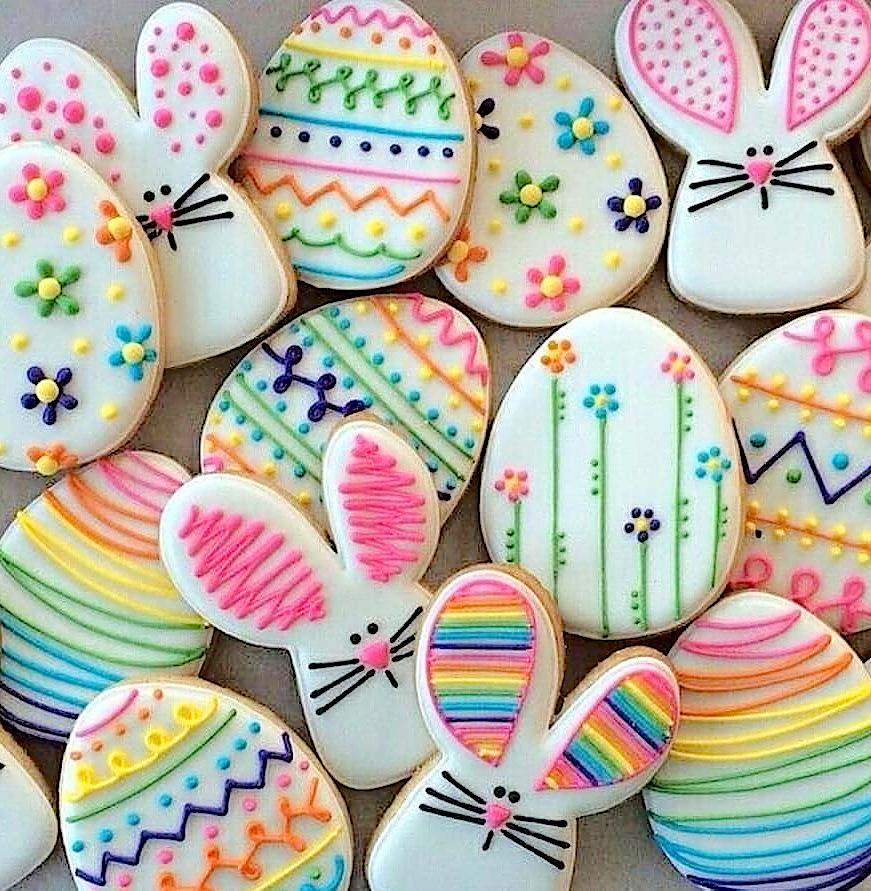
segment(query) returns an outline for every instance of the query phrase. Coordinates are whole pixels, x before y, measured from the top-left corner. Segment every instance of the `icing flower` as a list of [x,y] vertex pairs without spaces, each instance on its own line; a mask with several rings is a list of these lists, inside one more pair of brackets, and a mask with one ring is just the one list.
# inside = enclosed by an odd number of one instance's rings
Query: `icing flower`
[[577,143],[581,152],[587,155],[594,155],[596,149],[595,137],[607,134],[611,128],[605,120],[594,120],[590,117],[595,107],[595,103],[593,97],[588,96],[583,98],[579,104],[576,116],[564,111],[557,112],[554,118],[555,123],[565,128],[558,136],[557,143],[561,149],[570,149]]
[[517,223],[525,223],[531,216],[535,209],[545,218],[550,220],[556,216],[557,210],[553,203],[544,197],[545,193],[556,191],[560,183],[559,178],[553,175],[549,175],[536,184],[526,170],[518,170],[514,177],[515,188],[500,192],[499,199],[502,204],[517,205],[514,216]]
[[592,410],[596,418],[600,420],[604,419],[608,413],[612,413],[618,410],[619,406],[619,402],[614,398],[616,391],[616,387],[610,383],[604,385],[594,384],[590,386],[588,395],[583,398],[582,403],[584,407]]
[[77,456],[66,451],[62,443],[55,443],[49,446],[32,446],[28,448],[26,454],[28,458],[34,465],[34,469],[43,476],[52,476],[61,469],[73,467],[79,462]]
[[566,305],[566,296],[577,293],[580,289],[580,283],[577,278],[563,275],[566,265],[565,258],[561,255],[555,254],[550,257],[546,271],[532,267],[527,272],[527,282],[537,286],[535,290],[525,294],[525,304],[530,307],[536,307],[546,300],[550,301],[553,309],[558,312],[563,311]]
[[554,374],[559,374],[563,372],[565,367],[575,362],[577,357],[573,351],[571,341],[564,339],[559,341],[553,340],[549,341],[545,347],[545,351],[540,360],[542,365],[549,371]]
[[717,446],[712,446],[708,450],[699,452],[697,456],[697,466],[695,470],[696,476],[701,479],[708,477],[716,483],[721,483],[725,472],[731,468],[731,460],[722,456],[721,449]]
[[101,245],[112,245],[116,259],[120,262],[127,262],[131,257],[131,241],[133,230],[132,222],[125,217],[120,215],[114,204],[109,201],[101,201],[99,205],[99,211],[107,221],[98,228],[95,234],[97,243]]
[[483,119],[489,116],[496,109],[496,104],[493,98],[488,97],[482,100],[478,106],[475,115],[476,131],[489,140],[494,140],[498,139],[500,135],[500,131],[498,127],[485,123]]
[[624,524],[624,533],[636,536],[637,541],[642,543],[647,542],[650,536],[661,528],[661,524],[660,520],[656,518],[654,510],[650,508],[643,509],[639,507],[634,507],[630,512],[630,520]]
[[122,345],[120,349],[111,353],[108,358],[109,364],[115,367],[126,367],[131,379],[137,382],[142,380],[144,373],[143,364],[156,361],[158,352],[153,348],[146,345],[152,333],[152,326],[148,324],[142,324],[135,335],[128,326],[123,324],[116,327],[115,333]]
[[71,265],[56,274],[52,263],[44,258],[36,261],[35,268],[39,278],[35,280],[19,280],[14,287],[15,294],[20,297],[38,296],[37,313],[43,317],[49,317],[57,306],[65,315],[76,315],[79,311],[79,303],[75,298],[65,292],[65,288],[79,280],[82,270],[77,266]]
[[64,174],[58,170],[50,170],[43,173],[38,165],[29,163],[22,168],[23,183],[12,184],[8,191],[8,198],[15,203],[24,203],[27,215],[34,220],[40,219],[47,210],[58,212],[65,210],[66,201],[57,191],[64,182]]
[[473,245],[470,240],[470,230],[468,225],[463,225],[458,237],[451,246],[447,254],[447,263],[453,266],[454,277],[460,282],[466,282],[468,278],[468,267],[470,263],[481,262],[487,258],[488,254],[486,247],[479,245]]
[[56,422],[58,405],[71,412],[78,406],[78,400],[63,390],[72,380],[73,374],[70,368],[66,367],[60,368],[54,378],[49,376],[38,366],[32,366],[26,372],[27,378],[34,387],[33,392],[28,392],[22,395],[20,401],[24,408],[30,410],[43,405],[42,417],[43,423],[50,426]]
[[508,48],[503,54],[489,49],[481,53],[480,60],[486,66],[505,65],[506,69],[503,79],[505,84],[509,86],[516,86],[525,73],[535,84],[541,84],[545,78],[545,71],[533,60],[547,54],[550,48],[549,42],[545,40],[540,40],[532,46],[527,48],[524,44],[523,36],[517,32],[507,34]]
[[502,476],[495,481],[494,488],[500,492],[504,492],[508,500],[513,503],[517,502],[529,494],[528,475],[527,471],[523,470],[515,470],[507,467],[503,472]]
[[688,354],[680,355],[675,351],[671,351],[667,356],[660,366],[662,372],[671,375],[675,383],[680,384],[692,380],[695,376],[694,370],[689,367],[692,357]]
[[628,182],[629,194],[622,196],[612,196],[607,200],[607,205],[610,210],[620,215],[614,225],[617,230],[622,232],[627,230],[634,223],[636,231],[643,234],[649,230],[650,225],[648,217],[649,212],[660,207],[662,203],[661,198],[656,195],[651,195],[645,198],[642,194],[643,184],[641,178],[633,177]]

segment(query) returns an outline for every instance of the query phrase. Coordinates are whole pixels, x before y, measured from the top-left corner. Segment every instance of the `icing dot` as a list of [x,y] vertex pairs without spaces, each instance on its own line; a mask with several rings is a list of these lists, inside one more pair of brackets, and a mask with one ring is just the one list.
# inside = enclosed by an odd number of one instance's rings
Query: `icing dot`
[[17,232],[11,231],[6,231],[0,238],[4,247],[8,248],[16,246],[20,241],[20,236]]
[[71,89],[77,89],[80,84],[80,80],[79,76],[73,73],[67,75],[65,82],[67,87]]
[[502,278],[495,278],[490,284],[490,288],[496,295],[504,295],[507,290],[507,282]]
[[338,135],[334,135],[330,137],[329,143],[332,147],[337,148],[341,146],[342,140]]
[[190,81],[183,80],[178,84],[177,89],[179,95],[184,96],[189,96],[193,89],[193,86]]
[[276,206],[274,212],[277,219],[284,220],[288,219],[292,214],[292,208],[289,202],[281,201]]
[[50,113],[55,113],[57,109],[57,102],[53,100],[49,100],[46,104],[46,111]]
[[101,405],[100,412],[102,418],[107,421],[115,419],[118,414],[118,407],[116,403],[108,402]]
[[303,759],[299,764],[299,768],[302,772],[309,770],[310,764],[307,760]]
[[84,843],[80,840],[75,840],[71,845],[71,850],[75,853],[80,853],[85,847]]
[[217,826],[213,824],[210,824],[206,826],[205,825],[203,833],[205,838],[209,839],[213,839],[217,836],[219,831]]
[[448,158],[452,158],[454,154],[453,150],[449,147],[445,147],[442,151],[443,157]]
[[114,838],[114,834],[111,829],[106,828],[99,830],[98,836],[99,840],[104,843],[108,843]]
[[180,152],[181,148],[181,144],[178,140],[174,140],[170,145],[170,150],[174,153]]
[[208,126],[213,129],[220,127],[223,121],[222,113],[216,109],[211,109],[205,113],[205,121]]
[[763,448],[767,441],[767,438],[765,434],[760,432],[753,432],[749,439],[750,444],[755,448]]
[[42,121],[38,118],[31,121],[31,130],[38,131],[42,129]]
[[121,284],[116,282],[117,283],[111,283],[107,288],[105,294],[107,299],[113,302],[120,300],[124,296],[125,290]]
[[167,808],[171,805],[173,800],[171,795],[164,793],[159,796],[158,801],[161,807]]
[[833,454],[832,463],[835,468],[839,470],[843,470],[847,468],[849,464],[849,457],[846,453],[841,452]]
[[107,132],[97,134],[95,141],[95,146],[98,152],[102,154],[107,154],[112,152],[115,146],[115,139],[113,135]]
[[53,136],[56,140],[60,141],[64,138],[65,134],[64,130],[61,128],[55,128],[53,132]]
[[372,147],[370,141],[362,141],[359,146],[363,152],[370,152]]
[[609,268],[613,269],[617,269],[622,261],[622,256],[619,251],[613,250],[606,252],[603,259],[604,264]]
[[29,339],[27,335],[21,332],[11,334],[9,338],[9,343],[12,349],[17,351],[25,348],[29,344]]
[[182,22],[178,24],[175,34],[180,40],[189,41],[193,39],[195,35],[194,25],[189,22]]
[[217,65],[213,63],[205,63],[199,67],[199,79],[205,83],[214,83],[218,78],[219,74],[219,70]]
[[131,826],[136,826],[140,824],[141,818],[136,812],[132,812],[126,816],[126,820],[127,824]]
[[74,243],[80,238],[81,230],[75,226],[67,226],[63,229],[62,236],[63,240],[67,243]]
[[226,770],[229,768],[231,763],[229,758],[226,756],[220,756],[216,761],[216,766],[221,770]]
[[257,804],[255,799],[249,797],[243,800],[243,807],[245,811],[249,812],[253,812],[256,808]]
[[172,851],[167,848],[165,848],[158,851],[157,858],[160,863],[165,865],[173,861],[173,855]]
[[79,355],[87,354],[91,347],[90,341],[82,336],[73,340],[72,347],[73,352]]
[[867,505],[871,505],[871,489],[865,491],[864,496],[864,500]]
[[256,721],[252,721],[249,725],[248,729],[252,735],[256,735],[260,733],[261,727],[260,723]]
[[390,149],[391,154],[396,155],[400,154],[402,150],[399,144],[393,143],[395,144],[391,144]]
[[233,745],[235,749],[240,751],[244,750],[247,746],[247,741],[241,737],[234,740]]
[[64,104],[62,111],[63,116],[66,121],[71,124],[78,124],[85,118],[85,106],[80,100],[72,100]]
[[790,468],[786,473],[786,479],[790,484],[795,484],[801,481],[802,475],[801,470],[797,468]]
[[24,111],[33,112],[40,106],[42,99],[41,92],[35,87],[29,86],[23,88],[18,92],[17,99],[18,104]]
[[170,65],[168,60],[164,58],[158,58],[152,60],[150,67],[151,74],[155,77],[163,77],[170,71]]
[[168,127],[172,121],[172,113],[170,109],[165,107],[157,108],[153,115],[153,120],[156,126],[162,129]]
[[119,876],[117,881],[118,887],[122,888],[126,888],[130,886],[132,882],[132,876],[128,873],[124,873]]
[[276,783],[279,788],[287,788],[290,784],[292,780],[290,774],[285,772],[280,774],[276,777]]

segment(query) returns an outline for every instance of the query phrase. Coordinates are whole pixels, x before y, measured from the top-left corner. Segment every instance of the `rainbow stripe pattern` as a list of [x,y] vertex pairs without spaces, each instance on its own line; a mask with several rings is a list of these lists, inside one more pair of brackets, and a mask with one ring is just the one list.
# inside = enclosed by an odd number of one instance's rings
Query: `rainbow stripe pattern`
[[673,695],[659,675],[649,671],[641,671],[624,678],[605,695],[586,716],[564,750],[549,768],[539,785],[539,789],[578,789],[611,785],[635,777],[662,755],[672,737],[677,717],[677,704]]
[[505,754],[526,696],[535,658],[536,625],[532,609],[515,587],[503,581],[477,578],[459,586],[446,601],[433,626],[428,645],[427,677],[432,696],[441,717],[451,734],[469,751],[485,762],[497,766]]

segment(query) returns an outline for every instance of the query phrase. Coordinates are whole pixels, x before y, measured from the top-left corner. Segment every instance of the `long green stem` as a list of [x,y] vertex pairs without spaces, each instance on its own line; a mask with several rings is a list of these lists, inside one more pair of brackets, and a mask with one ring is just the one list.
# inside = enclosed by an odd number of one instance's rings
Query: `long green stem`
[[683,509],[681,488],[683,471],[683,444],[684,420],[683,383],[678,382],[675,389],[676,400],[675,409],[675,473],[673,514],[674,518],[673,527],[674,615],[676,621],[681,618],[682,591],[681,552],[682,520]]
[[710,585],[713,589],[716,584],[717,574],[718,554],[721,535],[722,505],[722,494],[720,482],[715,482],[715,502],[714,517],[713,540],[713,549],[711,570]]
[[521,565],[521,513],[522,503],[519,498],[514,503],[514,561],[516,565]]
[[648,625],[647,602],[648,556],[648,541],[639,542],[639,577],[638,600],[638,608],[640,620],[641,630],[647,631]]
[[608,637],[610,629],[608,614],[607,585],[606,534],[606,432],[607,416],[599,419],[598,432],[598,459],[599,483],[598,487],[599,499],[599,526],[598,535],[599,557],[599,592],[602,632],[604,637]]
[[560,416],[559,395],[559,388],[557,376],[552,376],[551,381],[550,401],[551,415],[551,481],[552,485],[551,496],[551,536],[552,558],[552,593],[554,600],[558,602],[559,548],[559,453],[558,432]]

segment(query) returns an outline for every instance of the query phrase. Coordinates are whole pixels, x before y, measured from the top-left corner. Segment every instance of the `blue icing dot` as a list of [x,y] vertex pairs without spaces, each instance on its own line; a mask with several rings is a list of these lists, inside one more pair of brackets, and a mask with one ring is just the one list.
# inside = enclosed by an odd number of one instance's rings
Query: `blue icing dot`
[[296,478],[303,478],[306,472],[304,466],[298,463],[293,465],[293,473]]
[[420,392],[416,390],[413,390],[408,393],[408,399],[412,402],[416,402],[420,400],[421,396]]
[[251,371],[252,367],[252,362],[247,359],[240,362],[240,368],[246,372]]
[[298,322],[293,322],[290,327],[290,331],[295,334],[298,334],[300,330],[300,326]]
[[394,371],[390,373],[388,380],[392,383],[395,384],[401,381],[401,373],[397,371]]
[[436,472],[438,469],[438,462],[433,459],[427,459],[426,464],[427,468],[432,472]]
[[239,737],[233,741],[233,747],[237,750],[242,751],[248,746],[247,741],[243,738]]
[[230,767],[231,761],[227,756],[221,756],[216,759],[216,766],[221,770],[226,770]]
[[302,341],[304,347],[310,347],[314,345],[314,337],[311,335],[306,335]]
[[465,448],[466,447],[472,449],[475,445],[475,441],[471,437],[467,437],[464,441]]
[[848,454],[841,452],[833,454],[832,463],[835,468],[839,470],[843,470],[847,468],[850,460]]
[[457,427],[453,425],[449,425],[446,429],[447,434],[451,437],[455,437],[457,435],[458,431]]
[[755,448],[761,448],[767,443],[767,438],[765,434],[761,432],[755,432],[750,435],[749,440],[750,444]]
[[391,144],[390,149],[391,154],[397,155],[401,153],[402,150],[399,144],[393,143],[395,144]]
[[380,353],[375,353],[372,357],[372,363],[377,366],[383,365],[384,360],[384,356]]
[[445,486],[448,490],[452,490],[456,488],[456,481],[452,479],[447,479],[445,482]]
[[249,732],[255,735],[260,733],[261,729],[260,723],[256,721],[252,721],[249,725]]
[[366,339],[361,335],[359,335],[354,338],[353,342],[354,346],[358,348],[362,348],[366,343]]
[[341,146],[342,140],[338,135],[334,135],[330,137],[329,143],[332,147],[337,148]]
[[351,324],[349,319],[341,319],[338,326],[341,330],[347,330]]
[[446,158],[452,158],[454,153],[452,149],[446,146],[442,151],[443,156]]
[[184,783],[187,789],[192,790],[197,788],[199,784],[199,780],[195,775],[191,775],[186,777]]
[[218,407],[222,412],[226,412],[229,409],[230,405],[229,401],[225,399],[221,399],[218,403]]
[[273,457],[278,460],[280,460],[284,457],[285,453],[284,449],[280,447],[275,447],[272,452]]
[[244,425],[246,421],[245,414],[237,413],[235,417],[235,422],[239,425]]
[[305,143],[309,142],[310,138],[310,132],[303,130],[299,132],[298,137],[299,141]]
[[417,152],[419,156],[423,157],[427,157],[429,155],[430,151],[428,147],[423,145],[418,148]]
[[136,826],[140,824],[141,819],[138,813],[132,812],[127,815],[126,820],[127,824],[131,826]]
[[284,413],[287,409],[287,403],[283,400],[278,400],[275,404],[275,409],[280,413]]
[[426,417],[430,420],[436,420],[439,416],[439,411],[435,408],[429,408],[426,413]]
[[257,390],[261,391],[265,391],[268,386],[267,380],[259,379],[255,385]]
[[98,836],[99,840],[103,843],[108,843],[114,838],[114,834],[111,829],[106,828],[99,830]]
[[329,368],[333,366],[335,361],[333,357],[329,355],[327,355],[322,358],[322,363],[324,366]]
[[364,152],[369,152],[372,147],[370,142],[365,140],[360,143],[360,149]]
[[159,797],[158,802],[162,807],[166,808],[171,805],[173,800],[171,795],[164,793]]
[[262,441],[263,436],[263,432],[259,429],[254,429],[251,433],[251,438],[256,442]]
[[309,433],[311,428],[310,424],[306,421],[302,421],[298,426],[298,432],[304,435]]
[[362,399],[364,405],[368,408],[372,406],[373,400],[372,396],[367,394]]
[[333,306],[328,309],[328,315],[333,318],[336,318],[339,314],[340,311],[338,307]]
[[77,840],[71,843],[71,850],[75,853],[79,853],[84,850],[85,844],[81,840]]
[[342,386],[347,389],[353,388],[355,382],[353,378],[349,376],[345,376],[342,380]]

